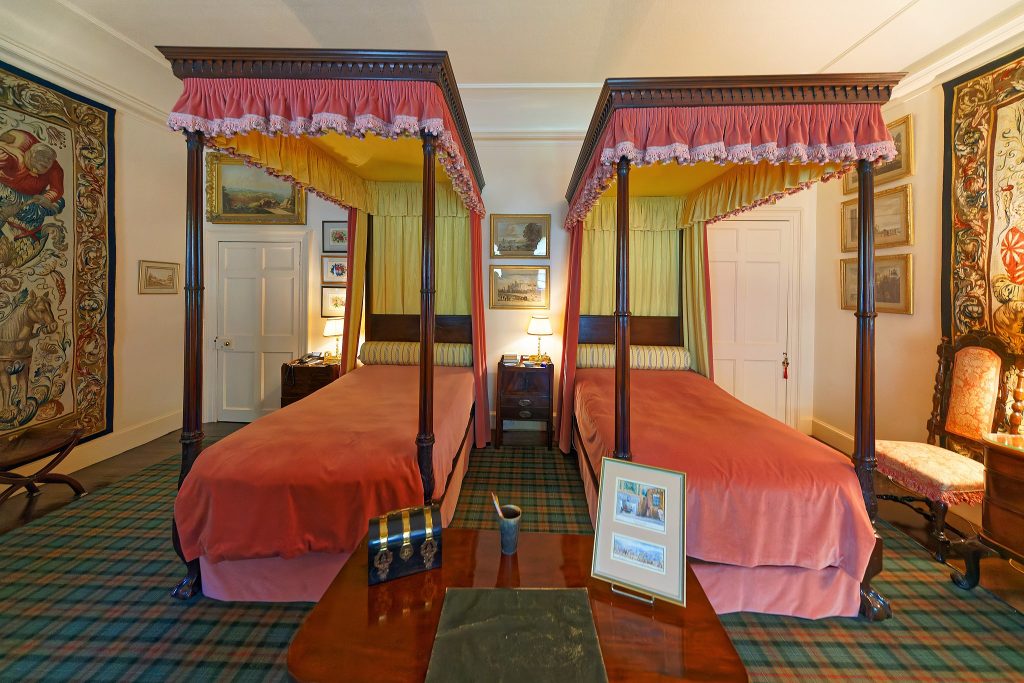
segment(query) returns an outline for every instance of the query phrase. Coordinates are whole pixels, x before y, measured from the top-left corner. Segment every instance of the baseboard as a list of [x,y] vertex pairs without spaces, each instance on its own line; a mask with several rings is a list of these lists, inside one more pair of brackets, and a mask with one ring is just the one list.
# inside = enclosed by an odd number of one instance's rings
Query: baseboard
[[852,454],[854,445],[854,436],[826,422],[816,419],[812,419],[811,430],[811,435],[816,438],[837,449],[847,454]]

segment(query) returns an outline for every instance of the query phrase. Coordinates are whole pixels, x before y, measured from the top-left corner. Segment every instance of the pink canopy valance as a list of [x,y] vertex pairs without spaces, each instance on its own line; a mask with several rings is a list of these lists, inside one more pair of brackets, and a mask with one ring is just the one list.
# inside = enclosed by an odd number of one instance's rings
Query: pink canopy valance
[[762,161],[773,163],[851,164],[857,160],[886,161],[895,158],[896,148],[887,129],[878,104],[794,104],[776,105],[619,108],[611,113],[570,204],[565,223],[566,230],[575,230],[610,184],[617,160],[625,156],[635,166],[674,161],[683,165],[706,161],[717,163],[756,163]]
[[199,131],[210,137],[229,137],[256,131],[270,135],[315,136],[332,132],[360,138],[368,132],[387,138],[428,132],[438,136],[439,158],[456,191],[470,210],[478,214],[485,212],[479,188],[466,161],[466,152],[443,94],[437,84],[423,81],[241,78],[183,78],[184,91],[169,116],[168,125],[175,130]]

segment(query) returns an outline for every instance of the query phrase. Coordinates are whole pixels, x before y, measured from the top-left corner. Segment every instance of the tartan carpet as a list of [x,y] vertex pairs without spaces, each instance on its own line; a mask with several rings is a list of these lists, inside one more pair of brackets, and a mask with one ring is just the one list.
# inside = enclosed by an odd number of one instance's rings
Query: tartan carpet
[[[166,594],[182,573],[169,542],[169,524],[178,460],[171,458],[0,537],[0,681],[19,680],[234,680],[286,680],[285,658],[289,641],[311,606],[307,604],[228,604],[202,599],[182,605]],[[750,614],[725,615],[722,620],[755,681],[821,680],[1024,681],[1024,618],[981,588],[962,593],[948,582],[947,572],[906,536],[883,524],[887,545],[886,570],[876,585],[893,601],[895,618],[875,625],[852,619],[805,620]],[[524,530],[592,533],[575,461],[539,447],[474,450],[453,525],[488,528],[495,524],[488,491],[524,508]]]

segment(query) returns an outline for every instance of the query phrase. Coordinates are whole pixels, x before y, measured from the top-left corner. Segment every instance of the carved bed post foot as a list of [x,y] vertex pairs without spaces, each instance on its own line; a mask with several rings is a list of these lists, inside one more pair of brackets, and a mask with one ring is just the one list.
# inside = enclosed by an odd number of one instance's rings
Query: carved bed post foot
[[182,601],[186,601],[197,595],[201,595],[201,577],[199,564],[199,560],[197,559],[186,563],[187,572],[185,577],[172,589],[171,596]]
[[880,573],[883,567],[883,552],[884,546],[883,539],[875,532],[876,543],[874,547],[860,587],[860,602],[859,615],[871,622],[882,621],[892,616],[892,609],[888,600],[871,586],[871,579]]

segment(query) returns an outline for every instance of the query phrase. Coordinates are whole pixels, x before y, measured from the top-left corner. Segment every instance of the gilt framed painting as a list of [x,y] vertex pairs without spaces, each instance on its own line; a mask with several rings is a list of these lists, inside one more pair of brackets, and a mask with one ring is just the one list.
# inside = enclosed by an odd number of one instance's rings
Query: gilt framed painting
[[522,265],[500,266],[491,265],[490,270],[490,309],[546,309],[550,307],[549,266],[528,266]]
[[[879,191],[874,194],[874,217],[875,249],[912,245],[914,241],[912,190],[911,184],[904,184],[888,190]],[[841,252],[856,252],[858,248],[859,232],[857,198],[841,203]]]
[[138,290],[139,294],[177,294],[179,287],[179,274],[180,264],[176,263],[139,260],[139,275]]
[[490,221],[491,257],[495,260],[506,259],[541,259],[550,257],[550,248],[551,214],[491,214]]
[[685,520],[686,474],[678,472],[605,457],[602,461],[591,575],[612,584],[642,595],[685,606],[686,544]]
[[[881,313],[913,314],[913,266],[911,254],[875,255],[875,282],[876,310]],[[857,310],[857,258],[841,259],[840,285],[843,310]]]
[[247,165],[240,160],[221,153],[211,152],[206,155],[206,185],[207,219],[213,224],[305,225],[306,193],[295,186],[256,167]]
[[[874,183],[876,187],[880,185],[912,175],[915,171],[913,124],[912,116],[908,114],[886,125],[892,137],[897,151],[897,157],[890,161],[879,163],[874,166]],[[843,194],[857,193],[859,184],[856,171],[852,170],[843,176]]]

